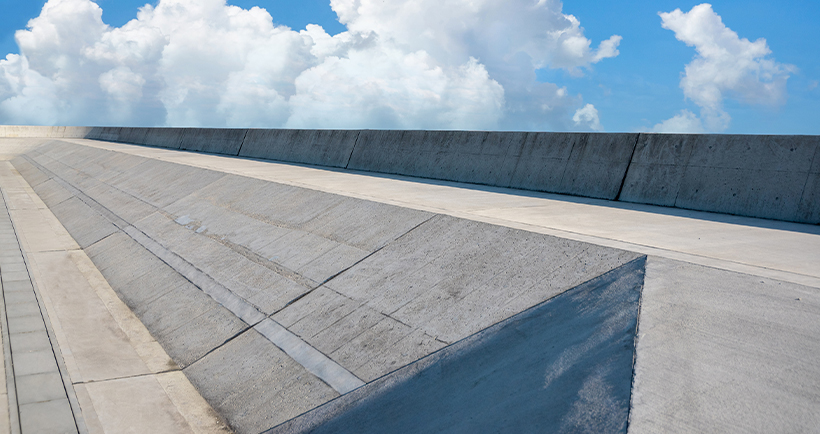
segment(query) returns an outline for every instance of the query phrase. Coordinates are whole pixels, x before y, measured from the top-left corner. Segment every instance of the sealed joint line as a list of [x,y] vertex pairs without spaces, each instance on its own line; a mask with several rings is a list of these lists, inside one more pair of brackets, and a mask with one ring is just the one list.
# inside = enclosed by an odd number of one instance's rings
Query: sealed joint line
[[343,395],[364,385],[363,381],[334,361],[270,318],[267,318],[253,328],[265,337],[310,372],[332,387],[336,391]]
[[346,393],[363,385],[363,381],[309,344],[266,316],[244,300],[237,296],[207,275],[174,253],[169,251],[152,239],[131,225],[123,231],[129,236],[182,275],[238,317],[248,324],[310,372],[342,394]]
[[265,319],[266,316],[250,304],[217,282],[207,274],[198,269],[187,261],[164,247],[133,226],[129,226],[122,230],[134,240],[171,267],[247,324],[254,325]]
[[619,202],[627,179],[630,171],[636,150],[641,138],[642,134],[638,134],[635,141],[634,145],[633,145],[629,160],[627,164],[627,167],[624,173],[620,186],[616,196],[614,200]]

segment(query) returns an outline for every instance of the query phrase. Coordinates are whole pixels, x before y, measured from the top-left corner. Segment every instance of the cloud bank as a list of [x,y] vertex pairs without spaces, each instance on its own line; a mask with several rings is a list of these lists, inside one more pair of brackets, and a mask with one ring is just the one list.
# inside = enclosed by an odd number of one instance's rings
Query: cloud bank
[[695,48],[696,54],[692,62],[686,65],[680,84],[685,96],[701,108],[700,117],[687,110],[655,126],[654,132],[684,132],[725,131],[729,126],[732,117],[723,109],[724,98],[734,99],[743,103],[775,106],[784,104],[786,99],[786,83],[791,73],[795,71],[795,66],[781,64],[768,57],[771,53],[765,39],[761,38],[753,42],[739,36],[725,25],[709,4],[701,4],[684,13],[680,9],[667,13],[660,13],[663,28],[674,31],[677,39]]
[[10,54],[0,61],[0,123],[85,125],[89,124],[264,127],[496,129],[602,129],[596,109],[556,84],[537,82],[535,72],[538,68],[560,68],[576,76],[598,61],[618,55],[619,36],[613,36],[593,48],[575,16],[564,14],[559,0],[331,0],[331,6],[348,30],[332,37],[316,24],[299,31],[276,25],[267,10],[256,7],[246,10],[226,4],[224,0],[160,0],[156,6],[144,5],[135,19],[118,28],[103,24],[101,7],[89,0],[48,0],[40,15],[15,35],[22,54]]

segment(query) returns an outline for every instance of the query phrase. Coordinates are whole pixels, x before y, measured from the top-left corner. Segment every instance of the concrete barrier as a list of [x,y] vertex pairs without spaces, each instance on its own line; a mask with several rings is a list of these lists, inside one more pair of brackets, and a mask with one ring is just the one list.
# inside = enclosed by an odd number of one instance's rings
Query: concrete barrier
[[180,149],[182,139],[185,129],[183,128],[149,128],[142,140],[142,142],[137,144],[166,148],[176,149]]
[[359,135],[359,131],[351,130],[282,130],[249,129],[238,156],[334,167],[346,167]]
[[124,143],[141,144],[145,144],[145,138],[148,133],[152,128],[138,127],[123,127],[120,132],[120,135],[118,141]]
[[616,134],[580,133],[439,131],[238,129],[0,126],[0,137],[77,137],[254,158],[528,190],[814,224],[820,224],[820,136],[677,135],[625,133]]
[[7,126],[3,126],[0,132],[2,135],[0,137],[21,138],[45,138],[52,137],[54,128],[57,127],[39,126],[18,126],[11,125]]
[[522,146],[528,133],[503,133],[456,131],[363,131],[352,155],[348,168],[352,169],[489,185],[509,186]]
[[631,159],[638,134],[588,134],[566,133],[530,133],[517,160],[517,165],[510,186],[516,188],[612,200],[616,199]]
[[111,141],[115,142],[119,140],[119,134],[122,127],[93,127],[86,138],[97,139],[95,140]]
[[84,138],[88,136],[91,131],[91,127],[74,127],[69,126],[65,127],[60,127],[60,129],[56,135],[52,135],[52,137],[71,138]]
[[817,218],[818,202],[804,195],[820,143],[820,137],[812,136],[681,135],[642,134],[627,174],[620,200],[624,201],[783,220],[820,223]]
[[242,129],[217,129],[189,128],[184,130],[181,138],[180,149],[185,150],[204,152],[217,154],[238,155],[241,146],[248,130]]

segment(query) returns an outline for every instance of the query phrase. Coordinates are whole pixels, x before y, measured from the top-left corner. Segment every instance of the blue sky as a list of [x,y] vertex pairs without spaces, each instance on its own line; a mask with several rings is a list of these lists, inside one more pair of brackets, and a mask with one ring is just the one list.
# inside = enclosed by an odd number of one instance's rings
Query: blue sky
[[[231,52],[197,49],[198,71],[181,73],[192,62],[158,56],[151,67],[134,66],[133,62],[100,64],[94,70],[42,66],[56,54],[46,50],[47,41],[32,39],[24,53],[42,88],[10,81],[5,94],[0,80],[0,123],[80,123],[97,124],[385,128],[431,128],[644,131],[680,128],[727,133],[776,134],[820,134],[820,123],[815,121],[820,110],[820,25],[820,1],[711,1],[711,10],[727,28],[753,43],[763,37],[771,54],[757,58],[738,84],[708,84],[723,69],[732,69],[732,59],[715,61],[719,72],[690,78],[699,84],[686,95],[681,85],[685,67],[695,59],[697,49],[676,38],[676,31],[663,27],[660,13],[680,9],[684,15],[703,2],[690,1],[644,0],[616,3],[587,0],[547,1],[552,9],[536,16],[509,14],[508,23],[488,22],[503,13],[486,13],[476,20],[464,19],[458,8],[448,11],[431,10],[448,1],[415,0],[423,11],[405,20],[423,32],[423,26],[441,16],[447,18],[441,26],[472,25],[470,37],[459,39],[441,28],[432,29],[439,39],[453,37],[452,47],[440,48],[437,40],[377,27],[386,16],[401,28],[403,16],[349,14],[342,25],[329,0],[274,1],[234,0],[228,2],[248,11],[255,5],[269,12],[273,25],[285,25],[298,32],[316,23],[328,34],[376,35],[379,41],[393,40],[379,49],[357,47],[349,40],[333,45],[346,54],[325,53],[296,69],[289,53],[286,66],[259,63],[279,54],[247,48],[239,65],[219,63]],[[540,27],[556,26],[589,40],[591,51],[569,59],[559,48],[526,48],[528,63],[512,73],[505,69],[516,53],[492,48],[506,30],[537,45]],[[0,1],[0,54],[21,52],[13,35],[41,13],[45,1]],[[145,1],[97,0],[104,24],[117,29],[136,17]],[[77,56],[76,65],[88,65],[87,48],[65,44],[50,50],[65,50],[65,57]],[[550,19],[556,13],[574,16],[581,23],[577,31]],[[621,36],[616,55],[596,48],[614,35]],[[699,97],[715,87],[724,92],[716,104]],[[286,39],[249,39],[248,44],[281,46]],[[34,82],[16,63],[8,61],[0,66]],[[536,0],[497,1],[508,8],[525,7]],[[483,42],[474,42],[476,34],[489,33],[488,28],[503,29]],[[748,84],[760,71],[773,73],[775,77]],[[524,16],[532,30],[519,32],[516,22]],[[126,110],[121,107],[128,95],[141,102]],[[408,59],[416,62],[420,52],[429,56],[406,70]],[[219,10],[202,17],[202,21],[218,20]],[[688,122],[660,125],[678,115]],[[219,73],[207,70],[213,62],[222,64]],[[395,79],[369,94],[374,84]],[[780,89],[764,86],[780,79]],[[258,83],[254,89],[241,88],[247,82]],[[299,43],[293,31],[287,44]],[[694,15],[681,26],[696,24]],[[51,0],[79,4],[82,0]],[[526,81],[533,72],[538,83]],[[83,43],[90,46],[95,40],[90,36]],[[82,27],[63,31],[83,33]],[[226,89],[221,97],[212,95]]]

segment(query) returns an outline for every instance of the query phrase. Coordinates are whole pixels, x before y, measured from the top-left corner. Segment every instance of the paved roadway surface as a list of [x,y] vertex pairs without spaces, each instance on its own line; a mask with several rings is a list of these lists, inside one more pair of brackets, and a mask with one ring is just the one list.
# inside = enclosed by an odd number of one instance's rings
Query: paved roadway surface
[[[820,423],[820,302],[820,227],[748,218],[501,189],[165,150],[96,141],[67,139],[62,141],[171,163],[324,192],[572,240],[636,254],[615,259],[606,269],[619,270],[639,255],[647,255],[640,266],[643,283],[629,418],[629,432],[812,432]],[[55,364],[42,373],[12,372],[7,367],[16,354],[14,337],[6,348],[6,380],[18,382],[18,397],[1,396],[21,402],[18,415],[10,414],[11,426],[27,424],[19,383],[41,374],[42,391],[54,391],[52,399],[34,399],[33,404],[48,402],[72,411],[75,430],[114,433],[121,424],[135,424],[143,432],[211,432],[226,429],[174,363],[109,286],[96,267],[9,162],[0,161],[0,185],[10,220],[0,222],[3,250],[0,272],[4,287],[8,333],[15,334],[4,269],[9,269],[9,282],[21,287],[31,303],[30,336],[40,336],[38,353]],[[399,370],[395,378],[410,378],[402,390],[385,384],[384,372],[366,364],[348,365],[343,353],[337,359],[369,384],[279,427],[279,431],[323,426],[342,431],[360,426],[362,414],[378,414],[396,393],[405,397],[423,396],[430,378]],[[442,351],[428,366],[469,366],[470,360],[457,356],[476,344],[442,335],[430,344],[459,342],[465,349]],[[0,139],[0,148],[6,159],[47,140]],[[492,345],[508,330],[503,320],[481,345]],[[375,429],[396,421],[387,412],[382,418],[368,419]],[[538,309],[549,309],[568,302],[559,297]],[[388,397],[382,402],[367,401],[366,392]],[[137,395],[146,407],[123,405]],[[283,312],[273,318],[293,329]],[[481,376],[480,368],[462,368]],[[343,281],[332,287],[343,293]],[[18,285],[28,277],[31,286]]]

